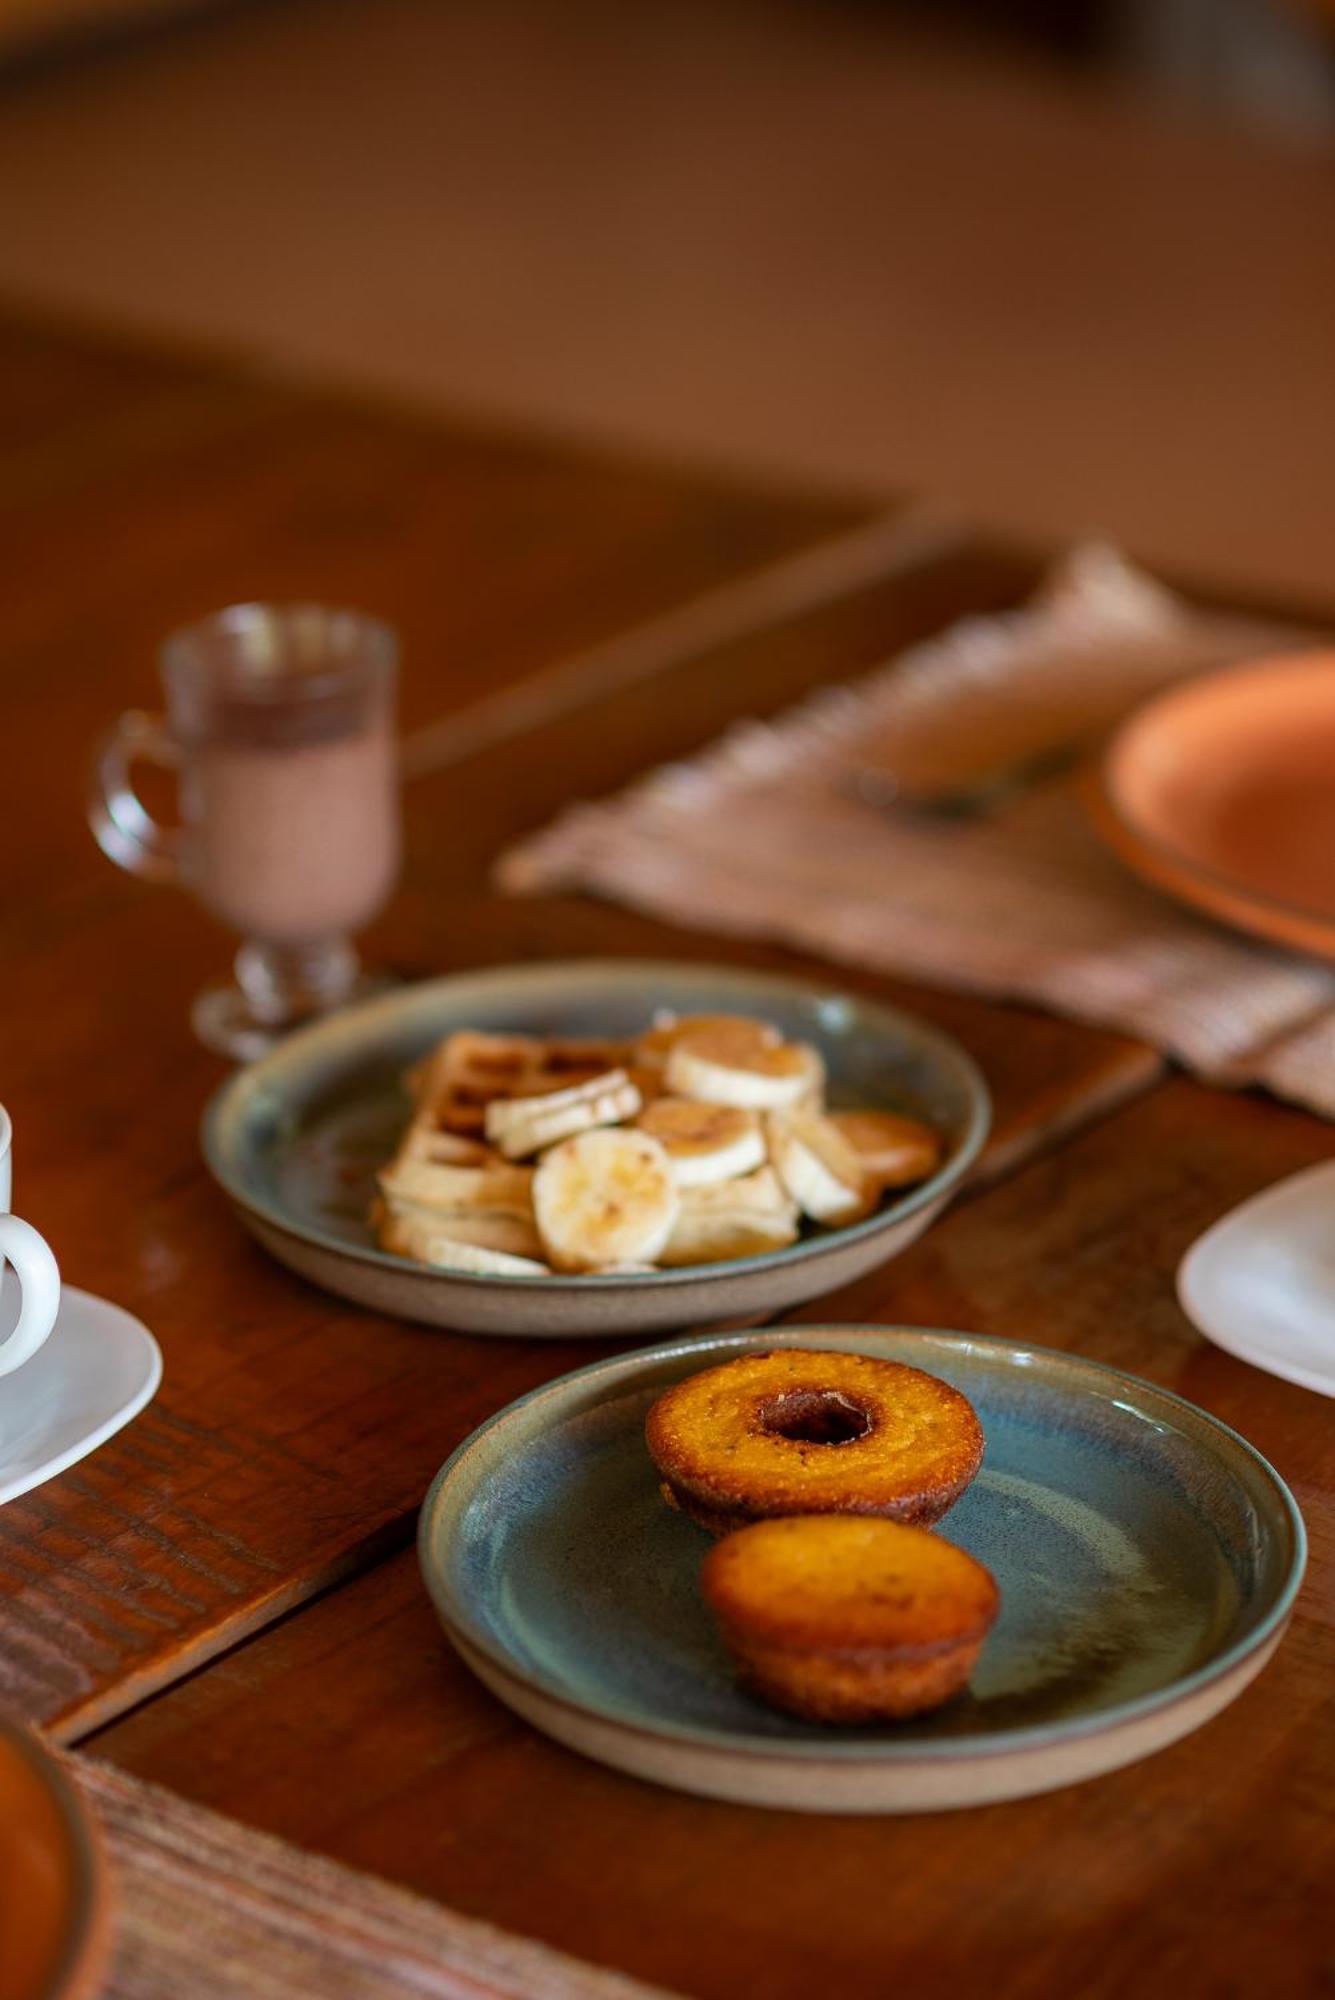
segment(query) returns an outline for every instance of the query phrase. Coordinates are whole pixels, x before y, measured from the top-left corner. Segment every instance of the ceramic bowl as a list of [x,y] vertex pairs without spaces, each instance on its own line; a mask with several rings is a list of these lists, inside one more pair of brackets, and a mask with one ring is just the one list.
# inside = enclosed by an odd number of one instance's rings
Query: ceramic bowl
[[1135,712],[1115,733],[1092,796],[1095,823],[1119,856],[1151,885],[1232,927],[1299,951],[1335,958],[1335,652],[1323,651],[1224,668],[1162,693]]
[[[916,1812],[996,1802],[1087,1779],[1145,1756],[1194,1730],[1234,1699],[1265,1665],[1283,1635],[1303,1573],[1306,1537],[1296,1503],[1275,1471],[1238,1435],[1177,1396],[1108,1366],[1018,1342],[933,1330],[853,1326],[771,1331],[674,1342],[573,1372],[510,1405],[463,1444],[440,1472],[420,1517],[419,1554],[427,1586],[455,1650],[499,1698],[551,1736],[589,1756],[658,1783],[731,1800],[817,1812]],[[955,1384],[976,1406],[987,1439],[982,1471],[937,1530],[988,1565],[1001,1587],[1001,1612],[966,1692],[932,1714],[878,1728],[821,1726],[778,1713],[740,1691],[698,1592],[699,1568],[711,1538],[663,1502],[643,1438],[647,1407],[673,1380],[746,1352],[788,1347],[843,1349],[912,1364]]]
[[[943,1208],[977,1157],[989,1125],[989,1096],[974,1063],[953,1040],[913,1015],[827,987],[775,976],[668,962],[593,961],[527,966],[446,978],[406,988],[344,1011],[298,1033],[225,1084],[205,1113],[203,1144],[207,1163],[247,1226],[278,1259],[330,1291],[399,1317],[480,1334],[568,1338],[636,1335],[768,1316],[851,1281],[906,1248]],[[732,1262],[626,1276],[512,1278],[442,1273],[379,1250],[366,1223],[376,1169],[390,1157],[411,1111],[402,1075],[421,1054],[454,1028],[620,1036],[639,1030],[663,1006],[681,1013],[728,1011],[765,1016],[790,1036],[816,1043],[828,1066],[831,1101],[897,1107],[924,1118],[944,1136],[947,1152],[937,1173],[855,1226],[807,1235],[787,1249]]]
[[0,1721],[0,2000],[90,2000],[97,1988],[109,1941],[107,1895],[99,1851],[91,1820],[64,1770],[31,1730]]

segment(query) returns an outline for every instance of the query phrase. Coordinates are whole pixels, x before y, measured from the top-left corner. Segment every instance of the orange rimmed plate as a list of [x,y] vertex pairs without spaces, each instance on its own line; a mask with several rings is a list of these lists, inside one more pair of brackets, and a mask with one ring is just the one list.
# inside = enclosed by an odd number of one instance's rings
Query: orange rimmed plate
[[0,2000],[92,2000],[99,1986],[110,1940],[108,1899],[97,1839],[85,1807],[60,1765],[31,1730],[0,1720]]
[[1105,755],[1094,801],[1095,819],[1103,835],[1127,865],[1155,887],[1237,929],[1298,951],[1335,959],[1335,649],[1271,658],[1218,670],[1156,696],[1121,725]]

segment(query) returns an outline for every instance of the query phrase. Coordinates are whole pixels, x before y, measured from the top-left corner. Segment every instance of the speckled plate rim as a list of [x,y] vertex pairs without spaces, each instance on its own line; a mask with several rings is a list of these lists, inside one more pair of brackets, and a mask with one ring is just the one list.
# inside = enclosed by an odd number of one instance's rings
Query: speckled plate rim
[[[991,1126],[991,1098],[979,1067],[955,1039],[917,1015],[843,989],[792,976],[690,961],[588,958],[513,967],[489,967],[418,982],[369,999],[295,1033],[268,1054],[236,1071],[207,1102],[201,1124],[201,1147],[210,1174],[233,1203],[276,1231],[362,1264],[426,1277],[444,1287],[478,1287],[544,1295],[609,1291],[615,1287],[641,1292],[709,1282],[710,1278],[766,1272],[815,1259],[890,1229],[951,1195],[980,1154]],[[626,986],[698,977],[703,986],[718,980],[736,988],[753,987],[758,1005],[768,991],[804,1001],[847,1004],[890,1036],[910,1039],[956,1076],[970,1104],[970,1117],[953,1152],[933,1176],[861,1222],[812,1235],[784,1248],[743,1259],[636,1274],[525,1276],[439,1271],[371,1246],[352,1243],[294,1216],[277,1202],[261,1200],[239,1182],[226,1137],[248,1098],[325,1045],[346,1049],[406,1008],[427,1007],[431,996],[451,1000],[472,985],[534,990],[536,997],[557,987],[603,981]]]
[[[1267,1459],[1239,1433],[1182,1396],[1114,1366],[1060,1350],[997,1337],[922,1326],[848,1324],[682,1337],[573,1370],[521,1396],[478,1426],[446,1460],[429,1488],[419,1516],[417,1551],[424,1582],[448,1636],[460,1634],[463,1655],[475,1654],[500,1676],[574,1716],[587,1717],[632,1736],[754,1758],[804,1763],[930,1765],[1003,1757],[1103,1735],[1176,1706],[1230,1675],[1259,1653],[1258,1668],[1283,1633],[1302,1582],[1307,1560],[1306,1526],[1291,1490]],[[1294,1540],[1284,1584],[1252,1630],[1206,1664],[1156,1690],[1085,1717],[918,1744],[832,1733],[829,1740],[762,1738],[629,1712],[612,1702],[581,1701],[560,1679],[516,1660],[458,1604],[434,1561],[433,1545],[451,1481],[494,1431],[547,1400],[561,1407],[583,1386],[605,1383],[609,1395],[633,1385],[636,1377],[677,1358],[706,1366],[744,1352],[813,1345],[856,1350],[858,1342],[885,1335],[926,1339],[951,1354],[1005,1356],[1015,1367],[1056,1369],[1099,1385],[1118,1384],[1203,1428],[1223,1449],[1245,1459],[1269,1486]]]

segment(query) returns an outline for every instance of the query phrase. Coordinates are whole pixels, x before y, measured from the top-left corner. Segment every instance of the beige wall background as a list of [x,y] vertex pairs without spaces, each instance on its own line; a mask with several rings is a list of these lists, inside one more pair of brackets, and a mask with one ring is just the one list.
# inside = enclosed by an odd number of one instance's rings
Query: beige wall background
[[299,0],[207,16],[94,60],[29,69],[0,88],[0,288],[22,299],[233,346],[275,365],[634,450],[723,464],[764,478],[886,493],[912,487],[982,518],[1050,536],[1102,530],[1156,559],[1225,581],[1332,596],[1335,540],[1335,160],[1307,134],[1249,134],[905,26],[870,7],[731,0],[485,0]]

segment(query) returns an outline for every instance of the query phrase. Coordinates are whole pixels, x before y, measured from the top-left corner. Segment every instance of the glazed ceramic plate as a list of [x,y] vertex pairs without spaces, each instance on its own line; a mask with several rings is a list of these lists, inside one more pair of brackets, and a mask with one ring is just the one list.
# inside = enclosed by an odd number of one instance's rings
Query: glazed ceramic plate
[[1289,1177],[1248,1200],[1211,1227],[1190,1249],[1179,1268],[1178,1290],[1183,1309],[1198,1328],[1219,1347],[1254,1366],[1328,1396],[1335,1396],[1335,1159]]
[[1136,712],[1117,732],[1106,755],[1094,814],[1101,830],[1127,864],[1151,884],[1236,928],[1300,951],[1335,957],[1335,652],[1325,651],[1225,668],[1163,693]]
[[[0,1505],[57,1476],[106,1442],[146,1406],[161,1380],[162,1358],[152,1334],[128,1312],[93,1294],[65,1285],[52,1333],[29,1361],[0,1380]],[[0,1280],[0,1332],[7,1333],[17,1321],[21,1289],[11,1269]]]
[[[1233,1699],[1265,1665],[1284,1631],[1304,1567],[1304,1529],[1293,1498],[1271,1467],[1237,1435],[1172,1394],[1091,1361],[998,1339],[924,1330],[846,1327],[720,1336],[665,1345],[577,1371],[519,1400],[479,1429],[447,1462],[423,1506],[418,1548],[426,1582],[454,1647],[501,1699],[553,1737],[594,1758],[669,1786],[732,1800],[813,1811],[912,1812],[980,1804],[1055,1788],[1130,1763],[1193,1730]],[[787,1718],[739,1692],[696,1589],[708,1537],[662,1502],[642,1438],[646,1409],[665,1385],[716,1361],[782,1346],[841,1348],[922,1367],[959,1387],[977,1407],[988,1440],[982,1473],[943,1523],[943,1532],[989,1565],[1001,1585],[1002,1611],[967,1692],[929,1717],[873,1729],[838,1729]]]
[[0,2000],[92,2000],[105,1961],[108,1938],[106,1895],[96,1840],[86,1811],[62,1768],[31,1731],[0,1721]]
[[[915,1017],[824,987],[769,976],[675,963],[584,961],[523,967],[430,981],[351,1008],[299,1033],[232,1079],[208,1107],[203,1136],[206,1161],[247,1225],[278,1258],[326,1288],[387,1313],[471,1332],[569,1338],[627,1335],[767,1316],[851,1280],[900,1251],[925,1228],[960,1183],[983,1143],[989,1120],[988,1094],[974,1065],[955,1042]],[[753,1013],[820,1047],[829,1071],[831,1101],[905,1109],[932,1124],[946,1138],[946,1156],[938,1173],[856,1226],[812,1233],[787,1249],[734,1262],[628,1276],[515,1278],[442,1273],[377,1249],[366,1221],[376,1171],[393,1153],[411,1110],[401,1079],[406,1069],[445,1034],[460,1027],[570,1035],[623,1035],[639,1031],[662,1006],[681,1013],[723,1011]]]

